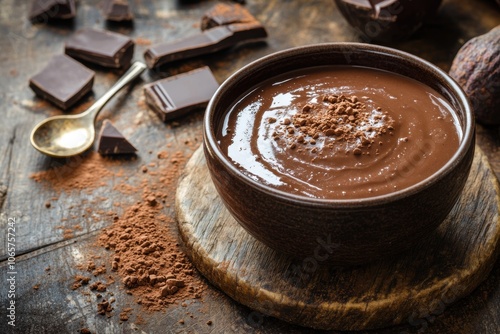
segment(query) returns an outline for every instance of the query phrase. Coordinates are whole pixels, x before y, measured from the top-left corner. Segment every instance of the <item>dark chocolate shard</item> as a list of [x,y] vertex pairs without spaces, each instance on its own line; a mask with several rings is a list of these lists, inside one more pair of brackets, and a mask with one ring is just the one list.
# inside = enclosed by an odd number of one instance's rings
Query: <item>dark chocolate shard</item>
[[132,12],[130,8],[128,0],[104,0],[104,14],[105,18],[109,21],[119,22],[126,21],[124,22],[132,21],[134,17]]
[[264,27],[258,22],[240,23],[216,27],[188,37],[171,42],[164,43],[152,46],[144,54],[145,61],[149,68],[153,68],[171,62],[216,52],[233,46],[240,43],[267,37],[267,33]]
[[53,57],[45,68],[30,79],[29,85],[32,90],[39,96],[50,101],[59,107],[65,110],[69,108],[92,89],[95,73],[80,63],[65,55],[58,55]]
[[132,60],[134,49],[134,43],[132,39],[124,35],[108,31],[89,28],[85,28],[78,31],[65,42],[65,53],[73,58],[85,61],[106,67],[119,68],[128,67]]
[[144,90],[147,103],[158,115],[164,122],[185,115],[194,109],[205,107],[219,86],[210,69],[206,66],[192,71],[159,80],[145,86]]
[[258,21],[247,9],[240,5],[236,3],[218,3],[205,13],[202,18],[201,25],[201,30],[205,30],[210,29],[214,27],[238,23],[250,23],[254,22],[258,23]]
[[75,17],[76,11],[75,0],[34,0],[31,5],[29,16],[30,21],[34,23],[51,21],[53,19],[71,19]]
[[98,152],[103,155],[128,154],[134,154],[137,150],[113,125],[109,120],[104,120],[99,134],[98,145]]

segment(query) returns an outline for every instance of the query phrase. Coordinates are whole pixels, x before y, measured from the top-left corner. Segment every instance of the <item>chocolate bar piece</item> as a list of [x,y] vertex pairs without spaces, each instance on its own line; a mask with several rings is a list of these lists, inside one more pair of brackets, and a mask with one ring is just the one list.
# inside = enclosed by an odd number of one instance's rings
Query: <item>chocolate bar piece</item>
[[131,38],[124,35],[108,31],[93,29],[89,28],[85,28],[78,31],[70,38],[65,42],[65,53],[73,58],[85,61],[106,67],[116,68],[127,67],[130,65],[134,50],[134,43]]
[[133,15],[130,8],[129,4],[127,0],[104,0],[104,15],[107,21],[113,21],[118,22],[127,21],[133,21]]
[[126,154],[131,154],[136,152],[137,150],[113,125],[109,120],[104,120],[99,134],[98,145],[98,152],[103,155]]
[[30,21],[34,23],[39,22],[46,22],[52,19],[70,19],[75,17],[76,13],[75,0],[35,0],[32,2],[31,9],[29,15]]
[[204,107],[212,97],[219,86],[210,69],[206,66],[192,71],[166,78],[149,84],[144,87],[146,101],[164,122],[165,121],[185,115],[194,109]]
[[148,49],[144,54],[145,61],[149,68],[153,68],[171,62],[211,53],[228,48],[242,42],[267,37],[267,33],[264,27],[258,22],[240,23],[221,26],[206,30],[200,33],[175,41],[155,45]]
[[30,88],[39,96],[48,100],[64,110],[69,108],[92,89],[95,73],[78,62],[71,58],[65,55],[58,55],[53,57],[45,68],[40,72],[31,78],[29,84]]
[[218,3],[205,13],[202,18],[201,25],[201,30],[206,30],[214,27],[219,26],[227,25],[237,23],[251,23],[253,22],[258,23],[257,19],[244,7],[236,3],[233,4],[229,3]]

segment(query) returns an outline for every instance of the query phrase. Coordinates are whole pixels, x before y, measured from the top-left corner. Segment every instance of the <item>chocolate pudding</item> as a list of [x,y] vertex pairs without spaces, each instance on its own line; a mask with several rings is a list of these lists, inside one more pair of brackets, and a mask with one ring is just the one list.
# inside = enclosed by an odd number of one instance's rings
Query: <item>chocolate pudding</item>
[[406,188],[426,179],[444,166],[457,150],[461,136],[455,112],[443,96],[431,88],[407,77],[376,69],[351,66],[323,66],[294,71],[272,78],[253,88],[245,95],[239,98],[226,115],[222,127],[217,130],[217,139],[224,154],[248,177],[284,192],[322,199],[352,199],[374,197]]

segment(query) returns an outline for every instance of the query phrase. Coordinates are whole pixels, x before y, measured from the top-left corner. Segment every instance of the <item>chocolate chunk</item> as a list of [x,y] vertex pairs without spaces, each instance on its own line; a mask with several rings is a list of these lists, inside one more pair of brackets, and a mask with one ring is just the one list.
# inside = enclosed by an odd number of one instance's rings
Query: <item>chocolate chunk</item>
[[407,1],[359,0],[335,0],[338,11],[343,15],[346,20],[362,37],[365,42],[379,41],[384,42],[392,42],[401,41],[408,38],[423,26],[425,21],[436,13],[442,1],[437,0],[417,1]]
[[198,69],[154,82],[145,86],[144,89],[146,100],[151,107],[159,116],[164,121],[185,115],[190,111],[196,108],[205,107],[219,86],[211,71],[208,67],[203,67]]
[[127,67],[130,65],[134,49],[134,43],[131,38],[124,35],[108,31],[93,29],[89,28],[85,28],[78,31],[69,39],[65,42],[65,50],[66,54],[74,58],[106,67],[116,68]]
[[104,15],[106,20],[118,22],[127,21],[133,21],[133,15],[130,8],[129,4],[127,0],[104,0]]
[[233,4],[229,3],[218,3],[204,14],[202,18],[201,25],[201,30],[206,30],[214,27],[219,26],[227,25],[237,23],[250,23],[254,22],[258,23],[257,19],[244,7],[236,3]]
[[59,107],[65,110],[69,108],[92,89],[95,73],[78,62],[71,58],[65,55],[57,55],[52,58],[47,66],[40,72],[31,78],[29,84],[30,88],[39,96],[50,101]]
[[149,68],[153,68],[170,62],[216,52],[249,40],[259,39],[267,37],[267,33],[264,27],[258,22],[240,23],[216,27],[188,37],[171,42],[154,45],[145,52],[144,57]]
[[103,155],[118,154],[131,154],[136,152],[137,150],[112,124],[109,120],[104,120],[101,129],[99,136],[98,147],[98,152]]
[[75,0],[33,0],[29,16],[30,21],[34,23],[39,22],[44,22],[48,21],[52,19],[70,19],[75,17],[76,13]]

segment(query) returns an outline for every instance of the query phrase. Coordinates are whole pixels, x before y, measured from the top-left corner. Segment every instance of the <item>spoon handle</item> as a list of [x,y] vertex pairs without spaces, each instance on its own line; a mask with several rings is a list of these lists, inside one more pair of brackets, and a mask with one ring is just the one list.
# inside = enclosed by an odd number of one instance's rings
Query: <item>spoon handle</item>
[[87,114],[94,118],[95,118],[103,106],[120,90],[126,85],[133,80],[138,76],[146,69],[146,65],[140,62],[134,62],[128,70],[108,91],[100,98],[88,109]]

